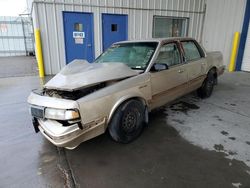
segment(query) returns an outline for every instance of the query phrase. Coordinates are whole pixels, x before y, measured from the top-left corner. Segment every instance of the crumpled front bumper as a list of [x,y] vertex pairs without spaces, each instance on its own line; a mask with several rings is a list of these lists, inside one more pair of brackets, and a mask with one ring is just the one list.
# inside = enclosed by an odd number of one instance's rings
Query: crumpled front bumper
[[39,119],[38,122],[39,123],[38,127],[40,131],[50,142],[59,147],[64,147],[68,149],[73,149],[78,146],[81,142],[83,142],[103,133],[104,133],[105,129],[105,125],[106,119],[104,118],[99,120],[83,125],[83,129],[80,129],[78,125],[74,124],[70,126],[64,126],[58,122],[53,120],[43,120]]
[[[105,132],[106,117],[93,120],[94,121],[87,121],[82,119],[78,122],[65,126],[62,122],[54,120],[37,118],[33,118],[33,124],[36,132],[41,132],[50,142],[59,147],[64,147],[69,149],[73,149],[79,145],[80,143],[90,139],[99,135]],[[48,108],[47,107],[53,108],[64,109],[77,109],[80,111],[79,105],[78,105],[77,101],[55,98],[44,96],[39,95],[34,93],[31,93],[28,99],[28,104],[35,106]]]

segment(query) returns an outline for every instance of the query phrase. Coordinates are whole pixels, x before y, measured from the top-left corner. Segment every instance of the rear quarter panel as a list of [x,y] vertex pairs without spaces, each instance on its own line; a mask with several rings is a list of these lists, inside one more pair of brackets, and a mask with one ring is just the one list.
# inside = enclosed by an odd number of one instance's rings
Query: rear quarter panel
[[225,67],[224,65],[222,53],[218,51],[214,51],[216,52],[208,52],[207,55],[207,73],[211,68],[216,67],[217,70],[221,70],[220,69]]

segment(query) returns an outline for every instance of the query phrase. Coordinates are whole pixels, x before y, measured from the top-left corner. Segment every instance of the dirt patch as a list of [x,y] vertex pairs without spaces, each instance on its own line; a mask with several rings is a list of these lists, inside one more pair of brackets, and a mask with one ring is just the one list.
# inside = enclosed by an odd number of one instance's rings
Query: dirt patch
[[214,147],[215,150],[219,151],[223,151],[224,150],[224,146],[220,144],[215,144]]
[[230,155],[236,155],[237,153],[238,152],[230,151],[227,153]]
[[186,114],[188,114],[186,113],[190,110],[196,110],[200,108],[200,107],[195,104],[182,101],[181,101],[179,102],[178,102],[170,106],[170,109],[173,111],[182,112]]
[[213,116],[213,118],[217,119],[219,121],[223,121],[218,115],[214,115],[216,116]]
[[222,132],[221,130],[221,134],[226,136],[230,134],[229,133],[223,130]]
[[183,125],[185,121],[183,120],[173,119],[172,121],[179,123],[177,124],[182,124]]

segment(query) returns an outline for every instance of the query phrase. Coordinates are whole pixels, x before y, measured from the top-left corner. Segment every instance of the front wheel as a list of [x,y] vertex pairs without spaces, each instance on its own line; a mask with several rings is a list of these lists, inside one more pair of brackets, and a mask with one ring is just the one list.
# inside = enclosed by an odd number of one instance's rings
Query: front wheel
[[202,85],[197,91],[199,97],[203,98],[207,98],[210,97],[213,91],[214,86],[216,82],[215,75],[213,71],[214,70],[212,70],[208,72],[207,76]]
[[145,121],[145,107],[140,101],[136,100],[129,100],[121,105],[116,111],[111,121],[108,129],[110,134],[113,139],[114,140],[121,143],[128,143],[134,140],[142,133]]

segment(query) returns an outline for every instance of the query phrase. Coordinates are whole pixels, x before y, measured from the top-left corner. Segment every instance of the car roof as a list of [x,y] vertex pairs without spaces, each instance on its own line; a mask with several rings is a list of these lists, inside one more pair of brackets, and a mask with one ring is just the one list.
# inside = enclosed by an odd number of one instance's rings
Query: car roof
[[180,40],[195,40],[195,39],[187,37],[170,37],[168,38],[155,38],[143,39],[135,40],[121,41],[114,44],[118,44],[127,43],[142,42],[156,42],[160,43],[164,42],[168,42]]

